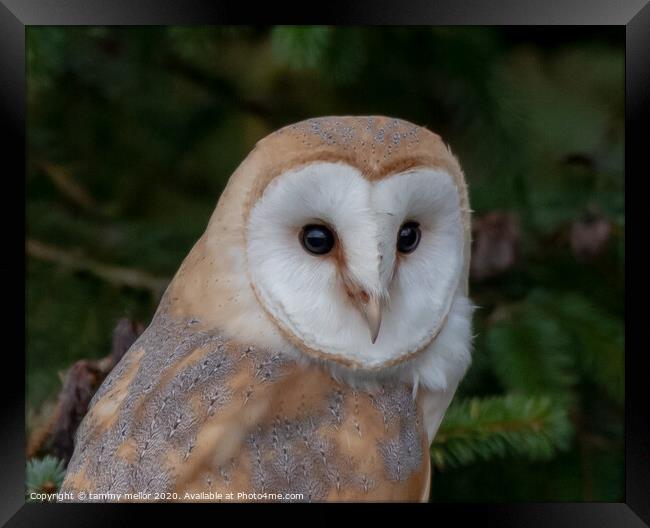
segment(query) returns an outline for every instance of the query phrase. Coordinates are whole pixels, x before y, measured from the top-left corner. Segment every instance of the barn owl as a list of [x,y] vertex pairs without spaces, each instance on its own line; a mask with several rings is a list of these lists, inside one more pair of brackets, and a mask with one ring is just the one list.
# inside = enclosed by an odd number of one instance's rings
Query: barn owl
[[151,323],[98,390],[79,429],[62,491],[108,500],[180,500],[427,501],[431,477],[429,447],[455,391],[470,362],[472,306],[467,289],[470,242],[469,206],[463,173],[455,157],[437,134],[402,120],[377,116],[317,118],[287,126],[261,140],[230,178],[205,231],[186,257],[165,293]]

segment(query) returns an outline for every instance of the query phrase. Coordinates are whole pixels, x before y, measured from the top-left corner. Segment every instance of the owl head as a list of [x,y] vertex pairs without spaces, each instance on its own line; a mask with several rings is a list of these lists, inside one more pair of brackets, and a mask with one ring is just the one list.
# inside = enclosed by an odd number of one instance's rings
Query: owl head
[[464,339],[468,339],[467,279],[470,245],[469,210],[463,174],[457,161],[440,137],[426,129],[398,119],[382,117],[330,117],[307,120],[281,129],[260,141],[230,179],[206,231],[174,281],[184,286],[175,290],[190,313],[201,313],[242,338],[285,341],[307,356],[358,370],[377,371],[412,360],[439,340],[454,316],[462,312]]

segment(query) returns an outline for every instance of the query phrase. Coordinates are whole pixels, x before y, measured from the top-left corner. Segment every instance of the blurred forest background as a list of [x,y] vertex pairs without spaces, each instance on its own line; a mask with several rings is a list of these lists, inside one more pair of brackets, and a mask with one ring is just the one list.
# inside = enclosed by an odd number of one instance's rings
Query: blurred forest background
[[[113,329],[126,316],[132,330],[148,324],[164,287],[203,230],[227,179],[259,139],[285,124],[320,115],[381,114],[407,119],[440,133],[460,159],[467,176],[474,215],[474,248],[471,289],[476,304],[474,361],[431,449],[434,466],[432,501],[622,501],[624,496],[624,175],[624,34],[622,28],[475,28],[202,27],[64,27],[27,27],[28,76],[27,273],[27,427],[32,438],[49,428],[66,370],[81,358],[92,362],[110,354]],[[57,488],[66,461],[47,457],[47,445],[28,464],[28,488]]]

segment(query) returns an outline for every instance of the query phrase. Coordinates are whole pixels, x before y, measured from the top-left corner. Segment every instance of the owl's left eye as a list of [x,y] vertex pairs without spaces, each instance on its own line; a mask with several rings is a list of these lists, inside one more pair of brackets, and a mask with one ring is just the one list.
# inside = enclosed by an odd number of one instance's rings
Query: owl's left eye
[[416,222],[406,222],[401,227],[399,231],[397,243],[397,249],[403,253],[411,253],[416,249],[420,241],[421,235],[419,224]]
[[331,230],[323,225],[311,224],[303,227],[300,236],[301,242],[304,248],[310,253],[317,255],[324,255],[331,251],[334,245],[335,238]]

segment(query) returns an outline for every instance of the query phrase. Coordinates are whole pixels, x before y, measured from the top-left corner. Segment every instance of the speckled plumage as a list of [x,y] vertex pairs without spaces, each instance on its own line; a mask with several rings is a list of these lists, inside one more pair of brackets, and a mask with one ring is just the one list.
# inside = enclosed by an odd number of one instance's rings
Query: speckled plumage
[[184,493],[216,492],[301,493],[305,501],[338,500],[401,500],[423,493],[429,474],[427,444],[422,431],[421,412],[407,385],[385,383],[373,391],[356,390],[335,380],[317,365],[301,364],[273,352],[226,341],[216,332],[194,332],[192,320],[172,321],[164,304],[146,331],[101,386],[77,435],[77,448],[61,491],[105,494],[146,493],[177,493],[179,500],[194,501]]
[[[427,500],[430,480],[429,443],[468,363],[469,329],[465,305],[470,238],[467,196],[461,167],[439,137],[425,129],[400,120],[382,117],[334,117],[310,120],[283,128],[262,140],[232,176],[202,237],[186,258],[166,292],[152,322],[99,389],[80,428],[62,491],[105,493],[173,493],[172,499],[194,501],[204,492],[237,493],[300,493],[305,501],[342,500]],[[420,167],[439,170],[451,180],[457,193],[462,256],[458,271],[456,314],[450,331],[447,311],[426,343],[369,369],[351,357],[326,353],[306,343],[280,320],[272,305],[264,304],[249,265],[247,228],[252,211],[272,182],[292,168],[330,162],[346,164],[372,184]],[[345,269],[347,256],[341,252],[339,266]],[[456,347],[454,335],[463,336]]]

